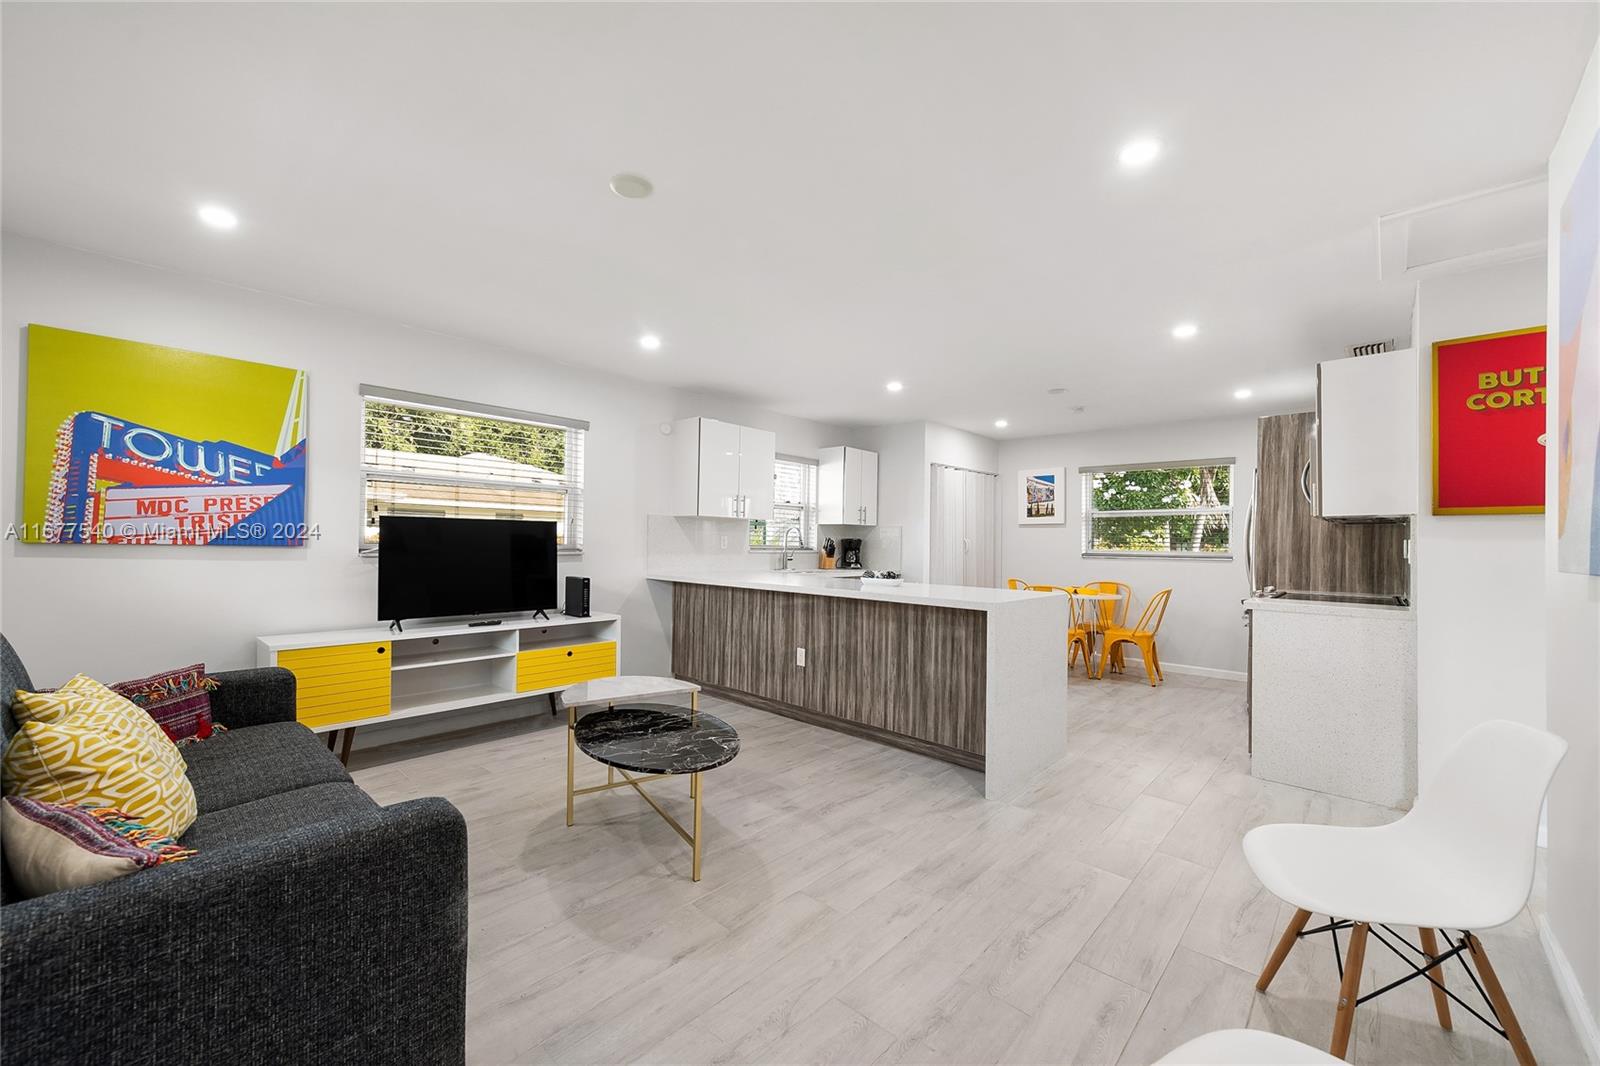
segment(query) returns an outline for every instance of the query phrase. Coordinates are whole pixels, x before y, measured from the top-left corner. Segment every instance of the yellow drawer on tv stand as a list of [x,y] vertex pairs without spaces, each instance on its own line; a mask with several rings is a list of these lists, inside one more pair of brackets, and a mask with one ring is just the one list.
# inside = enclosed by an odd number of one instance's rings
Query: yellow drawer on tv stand
[[530,691],[559,687],[616,675],[616,644],[613,640],[583,644],[540,648],[519,652],[517,659],[517,691]]
[[390,646],[387,642],[327,646],[283,651],[277,653],[277,664],[292,671],[297,679],[297,719],[304,725],[315,727],[388,715],[391,700]]

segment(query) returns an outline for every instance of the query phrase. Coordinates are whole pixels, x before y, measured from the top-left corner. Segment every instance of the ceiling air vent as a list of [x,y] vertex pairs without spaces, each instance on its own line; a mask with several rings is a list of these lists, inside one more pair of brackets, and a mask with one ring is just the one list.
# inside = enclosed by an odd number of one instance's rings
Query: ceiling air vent
[[1347,351],[1350,356],[1364,356],[1396,350],[1399,342],[1394,338],[1382,340],[1350,346]]

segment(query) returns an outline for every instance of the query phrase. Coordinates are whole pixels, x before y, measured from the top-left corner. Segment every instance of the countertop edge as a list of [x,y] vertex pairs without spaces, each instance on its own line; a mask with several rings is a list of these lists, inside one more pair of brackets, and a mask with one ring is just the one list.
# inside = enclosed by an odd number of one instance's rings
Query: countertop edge
[[[716,573],[681,574],[673,573],[649,573],[646,580],[673,583],[695,584],[857,600],[889,602],[967,610],[990,611],[1048,599],[1062,594],[1033,593],[983,587],[943,586],[909,582],[899,587],[865,589],[853,581],[844,587],[829,587],[823,584],[799,584],[795,578],[769,577],[760,574]],[[816,579],[822,582],[837,580],[823,577]]]

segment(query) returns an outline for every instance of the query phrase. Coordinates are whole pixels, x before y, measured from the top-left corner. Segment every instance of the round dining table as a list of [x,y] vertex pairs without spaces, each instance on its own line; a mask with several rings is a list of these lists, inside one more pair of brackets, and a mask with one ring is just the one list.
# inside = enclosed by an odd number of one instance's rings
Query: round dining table
[[1092,605],[1096,608],[1095,613],[1096,617],[1086,627],[1090,637],[1091,652],[1089,660],[1086,664],[1086,675],[1093,680],[1100,676],[1095,672],[1093,664],[1093,646],[1096,634],[1101,634],[1110,624],[1101,614],[1102,605],[1121,601],[1123,597],[1120,592],[1088,591],[1074,591],[1069,588],[1068,593],[1073,599],[1083,605]]

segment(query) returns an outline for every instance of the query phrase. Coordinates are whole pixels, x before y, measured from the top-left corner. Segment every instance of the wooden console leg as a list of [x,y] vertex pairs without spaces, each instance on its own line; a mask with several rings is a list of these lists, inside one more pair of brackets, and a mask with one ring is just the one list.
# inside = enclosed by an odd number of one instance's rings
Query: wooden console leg
[[1308,910],[1298,909],[1289,922],[1280,940],[1256,984],[1257,991],[1265,992],[1300,935],[1312,914]]
[[1508,1038],[1520,1066],[1535,1066],[1536,1062],[1499,980],[1489,961],[1481,943],[1474,934],[1466,931],[1465,935],[1473,962],[1478,971],[1489,999]]
[[[1444,966],[1440,967],[1428,974],[1440,983],[1436,985],[1430,985],[1433,995],[1437,1015],[1441,1028],[1448,1030],[1452,1029],[1448,998],[1442,986],[1445,981]],[[1424,951],[1431,957],[1437,957],[1439,953],[1434,928],[1419,928],[1420,943]]]
[[1358,998],[1366,944],[1369,928],[1368,923],[1357,923],[1352,927],[1348,953],[1344,963],[1344,969],[1330,1050],[1330,1054],[1341,1059],[1345,1058],[1348,1050]]
[[353,742],[354,735],[356,731],[354,728],[348,728],[342,731],[342,738],[339,756],[341,764],[348,766],[349,758]]

